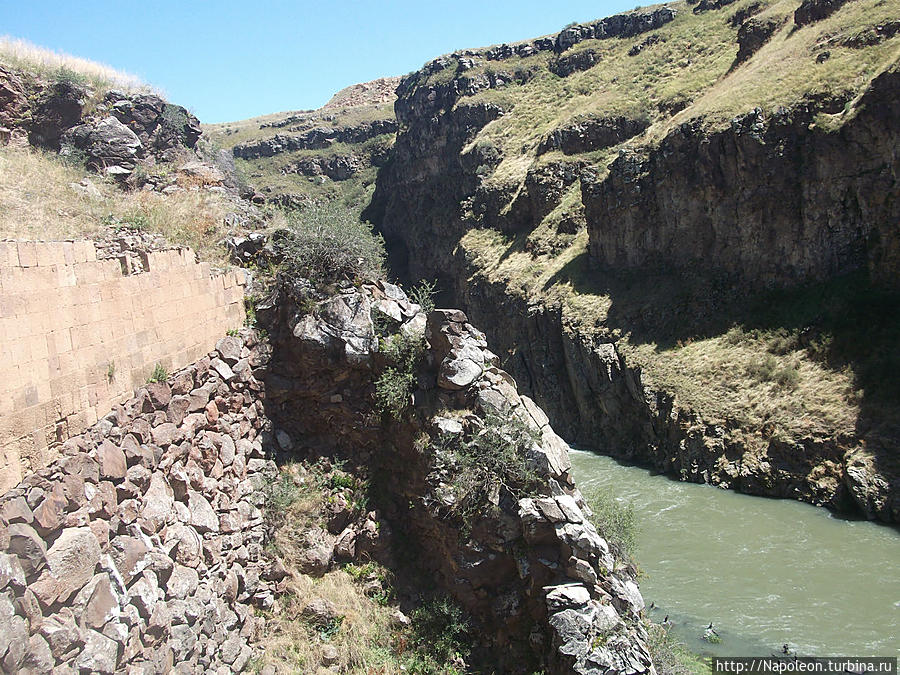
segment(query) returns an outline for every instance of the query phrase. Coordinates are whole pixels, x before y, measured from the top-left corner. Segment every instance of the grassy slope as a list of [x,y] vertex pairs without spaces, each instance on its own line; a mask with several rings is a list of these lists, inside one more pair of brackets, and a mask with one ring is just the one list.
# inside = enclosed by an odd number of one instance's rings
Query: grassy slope
[[[680,403],[708,421],[738,420],[745,442],[765,442],[773,435],[789,438],[852,433],[860,418],[862,398],[872,394],[872,404],[896,417],[900,403],[886,381],[900,370],[892,337],[900,337],[900,327],[878,302],[869,302],[870,289],[857,277],[712,312],[697,311],[696,301],[711,291],[680,280],[604,279],[592,271],[587,254],[587,233],[559,235],[554,224],[563,216],[580,209],[580,191],[576,182],[557,209],[532,231],[512,239],[490,230],[470,230],[460,243],[489,280],[505,282],[510,291],[560,306],[570,329],[615,338],[632,363],[642,366],[646,382],[676,394]],[[622,146],[654,145],[675,125],[700,116],[709,128],[726,127],[732,117],[757,106],[770,111],[819,93],[846,93],[853,101],[876,75],[900,59],[900,37],[861,50],[835,46],[834,39],[856,35],[868,27],[898,16],[898,2],[886,0],[855,0],[827,19],[795,31],[792,16],[799,0],[763,0],[762,17],[774,17],[786,22],[746,64],[730,70],[737,50],[736,32],[726,20],[752,2],[745,0],[695,16],[689,6],[677,2],[678,18],[655,32],[664,39],[631,58],[626,52],[645,37],[582,42],[567,53],[592,48],[601,58],[592,69],[561,78],[545,69],[552,55],[546,54],[479,66],[512,72],[520,68],[537,70],[533,80],[460,100],[459,107],[487,99],[503,105],[507,113],[483,129],[471,143],[489,142],[503,149],[504,159],[486,183],[513,186],[512,195],[530,167],[552,161],[583,161],[595,166],[601,177]],[[549,131],[587,117],[614,115],[648,119],[652,123],[646,133],[614,148],[568,157],[557,151],[537,156],[537,145]],[[817,123],[833,129],[854,113],[852,104],[838,115],[819,115]],[[692,102],[673,118],[662,111],[679,100]],[[808,325],[815,326],[813,345],[800,338]],[[816,64],[816,55],[826,48],[832,53],[828,61]],[[849,311],[856,318],[854,323],[840,320]],[[872,349],[850,348],[858,340]]]
[[[0,147],[0,238],[50,240],[101,236],[112,228],[129,227],[160,234],[171,244],[190,246],[202,259],[223,265],[227,264],[227,252],[218,244],[227,233],[223,221],[228,209],[228,203],[219,195],[201,190],[187,190],[169,195],[146,191],[125,192],[111,180],[64,162],[57,156],[27,149]],[[98,191],[99,195],[90,196],[72,187],[87,178]]]
[[[297,195],[317,202],[337,200],[354,210],[359,210],[371,199],[377,168],[369,166],[345,181],[333,181],[326,177],[309,177],[292,173],[284,173],[283,169],[305,157],[327,157],[351,154],[367,157],[370,151],[378,147],[387,148],[393,143],[393,134],[386,134],[356,145],[335,144],[327,148],[284,153],[271,157],[252,160],[236,159],[237,167],[257,189],[276,195],[283,194]],[[214,142],[225,148],[232,148],[238,144],[270,138],[276,135],[294,135],[315,127],[337,128],[354,126],[367,122],[393,118],[393,103],[366,103],[346,106],[342,105],[338,93],[326,107],[313,111],[298,111],[279,113],[239,121],[204,126],[204,133]],[[261,125],[280,122],[289,118],[299,118],[282,127],[262,127]]]

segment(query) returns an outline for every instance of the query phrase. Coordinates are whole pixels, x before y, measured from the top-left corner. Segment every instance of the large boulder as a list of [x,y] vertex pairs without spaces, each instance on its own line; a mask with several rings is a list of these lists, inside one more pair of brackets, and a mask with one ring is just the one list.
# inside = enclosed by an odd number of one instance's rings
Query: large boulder
[[62,154],[71,154],[73,147],[86,153],[88,164],[101,171],[113,174],[127,174],[132,171],[142,150],[142,143],[136,134],[114,117],[109,116],[94,124],[83,124],[73,128],[62,137]]
[[58,150],[63,133],[80,122],[87,92],[79,85],[64,79],[48,88],[44,96],[33,109],[29,128],[29,142],[33,145]]

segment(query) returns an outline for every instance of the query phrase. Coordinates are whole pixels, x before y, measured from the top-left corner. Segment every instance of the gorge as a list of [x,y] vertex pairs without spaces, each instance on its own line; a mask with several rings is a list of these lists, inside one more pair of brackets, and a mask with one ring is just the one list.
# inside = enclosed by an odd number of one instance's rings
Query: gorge
[[900,561],[900,313],[900,11],[895,0],[702,0],[643,7],[520,42],[453,51],[408,74],[347,87],[321,108],[207,126],[157,93],[119,89],[65,68],[49,72],[0,56],[0,322],[8,364],[0,440],[0,668],[3,672],[544,673],[684,675],[707,672],[709,655],[897,655]]

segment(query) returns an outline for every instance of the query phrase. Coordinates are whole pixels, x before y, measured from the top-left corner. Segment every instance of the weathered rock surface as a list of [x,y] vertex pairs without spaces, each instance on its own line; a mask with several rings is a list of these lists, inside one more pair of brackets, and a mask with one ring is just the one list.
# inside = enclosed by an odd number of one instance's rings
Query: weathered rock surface
[[900,109],[900,73],[895,69],[878,76],[861,99],[857,116],[835,132],[826,132],[811,124],[818,108],[813,104],[769,116],[758,109],[733,119],[730,130],[706,133],[700,119],[684,123],[667,136],[657,148],[643,152],[625,152],[609,166],[609,175],[602,180],[582,176],[582,194],[590,239],[590,253],[599,265],[615,269],[692,269],[728,275],[754,288],[823,279],[869,265],[873,276],[894,287],[899,276],[900,245],[894,224],[900,217],[897,159],[892,151],[900,137],[897,113]]
[[[568,188],[580,181],[582,211],[573,208],[571,221],[556,224],[559,235],[588,228],[590,255],[573,261],[573,273],[583,264],[612,279],[674,272],[759,293],[772,286],[795,285],[863,269],[876,284],[898,290],[900,259],[897,165],[898,74],[896,65],[875,78],[848,113],[840,96],[820,97],[771,113],[755,111],[734,118],[729,128],[711,131],[701,118],[678,125],[658,143],[626,145],[608,168],[593,169],[579,156],[568,162],[533,163],[520,184],[498,185],[482,182],[478,168],[497,166],[500,154],[475,141],[478,131],[504,113],[467,100],[462,73],[449,83],[428,84],[426,75],[462,63],[462,53],[430,64],[402,81],[395,109],[401,126],[390,163],[379,174],[375,195],[364,216],[384,235],[399,264],[398,273],[435,280],[487,333],[520,385],[546,409],[557,429],[568,439],[696,482],[708,482],[750,493],[795,498],[841,510],[859,510],[884,521],[900,519],[900,495],[896,488],[896,437],[867,444],[865,423],[852,439],[842,434],[811,434],[787,444],[765,437],[761,442],[734,440],[728,430],[741,424],[736,420],[707,420],[703,411],[686,410],[673,393],[649,386],[639,369],[618,351],[613,334],[598,338],[591,327],[574,325],[559,309],[525,297],[479,266],[459,240],[471,229],[489,228],[517,236],[533,231],[560,203]],[[623,138],[616,125],[597,125],[608,137],[596,141],[582,122],[547,134],[545,148],[578,150]],[[753,20],[760,8],[749,5],[730,18],[735,27]],[[826,130],[816,119],[845,115],[843,126]],[[853,464],[863,444],[870,449],[868,460]],[[746,51],[755,48],[752,28],[746,28]],[[524,250],[536,256],[547,251],[533,248],[525,236]]]
[[360,143],[380,135],[396,133],[398,126],[394,119],[383,119],[348,127],[336,128],[323,126],[314,128],[298,135],[292,136],[278,134],[272,138],[236,145],[233,149],[234,157],[244,159],[254,159],[273,156],[280,153],[301,150],[312,150],[326,148],[336,143],[344,143],[351,144]]

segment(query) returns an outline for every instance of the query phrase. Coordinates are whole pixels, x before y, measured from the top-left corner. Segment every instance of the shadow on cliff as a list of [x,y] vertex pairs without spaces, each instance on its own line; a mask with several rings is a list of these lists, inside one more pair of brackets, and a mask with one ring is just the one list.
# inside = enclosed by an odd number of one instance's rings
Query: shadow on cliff
[[884,476],[900,474],[900,457],[897,452],[900,424],[900,294],[873,285],[864,270],[823,282],[794,288],[750,293],[723,278],[712,279],[686,275],[639,272],[609,273],[597,269],[586,252],[576,257],[545,283],[545,290],[558,283],[569,283],[579,293],[608,297],[611,302],[603,325],[629,335],[631,344],[654,344],[657,352],[673,349],[695,340],[718,337],[733,330],[758,342],[767,350],[759,356],[803,351],[812,359],[833,371],[852,371],[859,404],[856,432],[874,456]]

